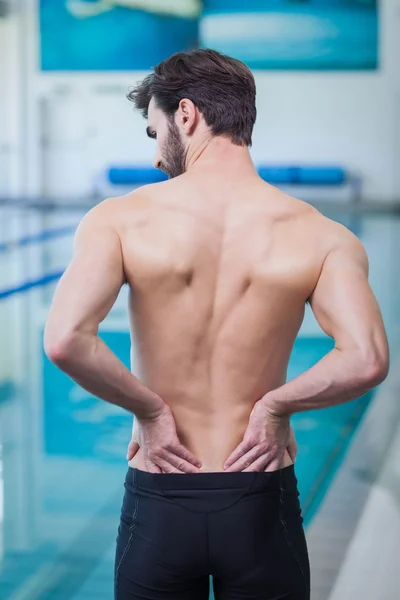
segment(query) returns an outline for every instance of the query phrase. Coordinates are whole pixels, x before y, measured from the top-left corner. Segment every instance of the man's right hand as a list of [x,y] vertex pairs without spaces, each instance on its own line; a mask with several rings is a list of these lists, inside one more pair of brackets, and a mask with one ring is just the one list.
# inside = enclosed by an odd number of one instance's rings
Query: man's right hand
[[169,406],[165,405],[164,409],[158,415],[148,419],[141,419],[135,418],[135,421],[132,439],[128,447],[128,453],[127,457],[129,461],[135,456],[140,448],[143,453],[144,462],[147,470],[154,473],[198,473],[202,465],[180,442],[177,435],[175,421]]

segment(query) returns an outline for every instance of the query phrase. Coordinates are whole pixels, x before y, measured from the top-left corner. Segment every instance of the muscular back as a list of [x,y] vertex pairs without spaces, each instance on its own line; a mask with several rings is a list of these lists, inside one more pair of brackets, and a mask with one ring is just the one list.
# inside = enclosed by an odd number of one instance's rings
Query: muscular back
[[[285,195],[255,177],[235,184],[195,179],[193,175],[186,174],[177,179],[144,188],[134,194],[112,201],[112,214],[121,242],[125,274],[131,290],[130,301],[133,335],[139,350],[142,381],[170,405],[176,421],[178,434],[183,444],[202,461],[204,470],[222,470],[223,461],[242,439],[254,402],[270,390],[283,384],[293,344],[303,319],[305,304],[316,284],[327,249],[324,233],[331,231],[333,224],[308,205]],[[132,464],[144,469],[140,452]]]

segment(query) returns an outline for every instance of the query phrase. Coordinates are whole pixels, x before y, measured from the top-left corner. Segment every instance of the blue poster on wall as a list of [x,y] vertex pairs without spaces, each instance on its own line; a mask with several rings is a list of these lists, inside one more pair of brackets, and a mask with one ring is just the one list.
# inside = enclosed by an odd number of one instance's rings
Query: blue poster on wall
[[376,69],[378,61],[378,15],[377,0],[40,0],[41,63],[43,71],[83,71],[147,70],[176,51],[191,49],[200,46],[214,48],[240,59],[255,69],[330,70]]
[[189,49],[198,46],[198,26],[202,3],[198,0],[40,0],[40,28],[41,68],[45,71],[105,71],[128,70],[147,70],[174,52]]
[[378,61],[378,17],[377,0],[205,0],[203,13],[200,25],[200,44],[206,47],[212,47],[246,62],[252,69],[332,70],[376,69]]

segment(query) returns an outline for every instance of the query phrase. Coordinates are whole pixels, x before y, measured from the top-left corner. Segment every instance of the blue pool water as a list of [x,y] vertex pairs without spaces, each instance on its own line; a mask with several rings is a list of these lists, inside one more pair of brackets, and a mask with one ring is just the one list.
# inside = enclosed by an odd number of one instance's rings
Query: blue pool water
[[[0,291],[9,293],[0,299],[1,352],[0,371],[0,599],[14,600],[108,600],[112,599],[113,557],[126,466],[125,455],[131,432],[131,420],[122,410],[94,398],[72,382],[46,359],[42,347],[43,327],[55,284],[46,275],[62,271],[70,255],[73,229],[80,215],[56,213],[47,216],[32,210],[24,215],[1,215],[6,226],[0,234]],[[374,402],[374,395],[370,394],[355,401],[329,409],[296,415],[293,419],[299,450],[296,468],[306,528],[312,522],[370,404]],[[362,239],[370,256],[371,283],[381,305],[393,353],[397,351],[399,332],[397,313],[400,285],[396,275],[396,256],[400,255],[399,222],[379,217],[352,220],[345,215],[339,219],[350,225]],[[288,377],[292,378],[310,367],[332,347],[332,341],[321,333],[310,313],[306,311],[306,317],[291,358]],[[126,297],[122,295],[100,332],[104,340],[125,363],[129,364],[130,341],[127,326]],[[59,236],[47,232],[58,230]],[[29,280],[32,287],[23,286]]]

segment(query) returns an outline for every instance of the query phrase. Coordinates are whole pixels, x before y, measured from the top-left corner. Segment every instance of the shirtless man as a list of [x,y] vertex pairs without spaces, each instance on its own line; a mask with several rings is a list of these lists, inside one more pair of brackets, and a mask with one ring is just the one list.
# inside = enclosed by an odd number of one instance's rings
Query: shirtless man
[[[88,391],[133,413],[136,418],[117,546],[115,586],[117,600],[208,600],[209,574],[213,575],[215,600],[309,599],[309,567],[293,463],[296,449],[289,422],[292,413],[335,405],[356,398],[385,379],[388,369],[388,346],[380,311],[368,282],[367,256],[359,240],[344,227],[325,218],[316,209],[268,185],[258,177],[248,151],[256,115],[254,79],[245,64],[207,49],[171,56],[128,95],[148,119],[147,135],[157,140],[155,166],[170,175],[169,181],[141,188],[123,197],[109,199],[87,213],[76,233],[74,257],[57,288],[45,331],[45,348],[49,358]],[[132,324],[141,354],[142,382],[126,369],[98,337],[98,326],[111,309],[123,284],[129,284]],[[308,372],[285,384],[288,361],[308,301],[322,329],[335,340],[335,348]]]

